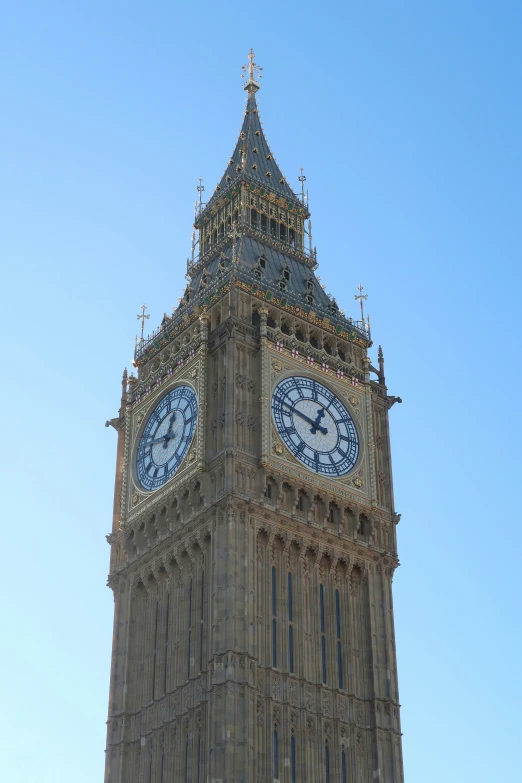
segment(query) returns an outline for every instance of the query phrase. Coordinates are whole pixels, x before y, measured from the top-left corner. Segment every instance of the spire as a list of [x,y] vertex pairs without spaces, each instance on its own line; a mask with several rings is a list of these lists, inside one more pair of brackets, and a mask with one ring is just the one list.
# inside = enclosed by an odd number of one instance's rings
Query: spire
[[243,123],[235,148],[229,160],[224,173],[209,203],[213,202],[218,196],[238,181],[247,180],[261,186],[271,192],[295,203],[296,197],[276,162],[267,142],[260,119],[256,98],[256,94],[260,87],[259,81],[261,68],[254,62],[254,52],[250,50],[248,64],[243,66],[243,77],[248,76],[244,88],[247,93],[247,98]]

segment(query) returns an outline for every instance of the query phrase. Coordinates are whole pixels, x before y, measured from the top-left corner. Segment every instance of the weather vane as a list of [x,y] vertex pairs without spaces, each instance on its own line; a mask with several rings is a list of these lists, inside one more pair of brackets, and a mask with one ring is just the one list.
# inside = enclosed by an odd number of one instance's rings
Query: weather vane
[[364,319],[363,300],[367,300],[368,299],[368,295],[362,295],[363,287],[360,283],[358,287],[359,293],[359,295],[354,295],[355,300],[359,300],[360,304],[361,314],[361,318],[363,325],[364,323]]
[[140,342],[143,342],[144,338],[144,328],[145,320],[150,318],[150,314],[146,314],[145,312],[147,308],[147,307],[144,303],[141,307],[142,313],[136,316],[138,320],[141,320],[141,337]]
[[253,87],[255,92],[261,85],[255,80],[262,78],[261,72],[263,69],[254,62],[254,52],[251,48],[248,56],[249,60],[248,64],[242,66],[242,79],[248,74],[248,80],[245,85],[245,89],[249,90]]

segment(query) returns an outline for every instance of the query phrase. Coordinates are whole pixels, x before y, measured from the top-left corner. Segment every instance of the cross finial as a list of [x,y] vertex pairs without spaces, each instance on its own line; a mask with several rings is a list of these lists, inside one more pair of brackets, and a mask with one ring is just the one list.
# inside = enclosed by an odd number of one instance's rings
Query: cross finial
[[260,87],[260,85],[256,79],[262,79],[261,71],[264,70],[254,62],[254,52],[251,48],[248,55],[249,63],[242,66],[242,79],[248,74],[248,80],[243,88],[249,92],[256,92]]
[[300,175],[298,179],[301,184],[301,199],[304,204],[305,202],[304,184],[306,180],[306,176],[305,176],[303,167],[301,167],[300,170]]
[[203,211],[202,210],[203,203],[202,202],[202,195],[205,189],[204,185],[203,184],[203,180],[200,176],[199,181],[199,185],[197,186],[197,190],[199,194],[199,212]]
[[358,287],[359,295],[354,295],[355,300],[359,300],[360,304],[361,314],[361,319],[364,325],[364,317],[363,300],[367,300],[368,299],[368,295],[362,295],[363,287],[360,283]]
[[146,311],[147,307],[144,303],[141,307],[142,313],[137,315],[137,319],[142,321],[141,322],[141,338],[140,342],[142,342],[144,338],[144,328],[145,320],[150,318],[150,314],[146,314]]

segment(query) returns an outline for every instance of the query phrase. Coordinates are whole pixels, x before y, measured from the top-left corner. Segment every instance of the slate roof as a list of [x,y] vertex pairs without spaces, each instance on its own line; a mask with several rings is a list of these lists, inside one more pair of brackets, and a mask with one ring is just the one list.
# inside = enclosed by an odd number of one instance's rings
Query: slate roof
[[265,137],[257,105],[255,90],[249,90],[247,99],[243,124],[234,150],[223,175],[213,195],[208,204],[212,203],[220,195],[237,181],[247,178],[295,203],[296,196],[286,181],[270,149]]
[[[268,243],[261,242],[248,236],[243,236],[236,243],[237,260],[237,275],[254,281],[254,269],[257,265],[258,259],[262,256],[266,259],[265,270],[260,269],[261,275],[259,282],[263,288],[271,288],[274,292],[278,290],[278,283],[281,278],[282,271],[285,267],[290,273],[287,289],[288,296],[305,306],[305,295],[311,291],[307,283],[311,283],[315,307],[328,308],[332,303],[311,269],[301,262],[287,255],[273,247]],[[228,245],[220,254],[213,258],[201,269],[194,276],[189,284],[195,296],[202,292],[201,279],[206,272],[209,281],[213,281],[217,278],[219,270],[219,262],[223,256],[227,258],[226,268],[228,272],[232,257],[232,246]]]

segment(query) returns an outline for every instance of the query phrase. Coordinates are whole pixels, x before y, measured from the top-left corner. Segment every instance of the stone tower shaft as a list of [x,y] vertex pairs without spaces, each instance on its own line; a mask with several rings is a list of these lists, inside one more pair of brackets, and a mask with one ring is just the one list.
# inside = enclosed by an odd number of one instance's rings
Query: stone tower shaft
[[[109,582],[115,597],[115,613],[105,783],[222,783],[309,782],[403,783],[397,668],[393,622],[392,577],[398,562],[387,412],[395,400],[385,387],[382,354],[376,370],[367,355],[371,340],[367,323],[346,318],[315,277],[316,255],[304,249],[308,207],[290,189],[265,143],[250,79],[243,128],[228,168],[214,195],[196,217],[200,251],[188,267],[188,284],[178,309],[136,351],[137,378],[130,377],[118,417],[110,422],[118,431],[118,454]],[[277,427],[272,405],[275,387],[286,378],[302,378],[322,384],[348,410],[359,440],[358,456],[350,471],[329,476],[309,469],[291,451]],[[181,463],[170,479],[153,491],[143,489],[135,469],[146,427],[171,389],[190,388],[197,397],[197,424]],[[160,423],[152,438],[166,454],[174,435]],[[265,165],[253,169],[262,149]]]

